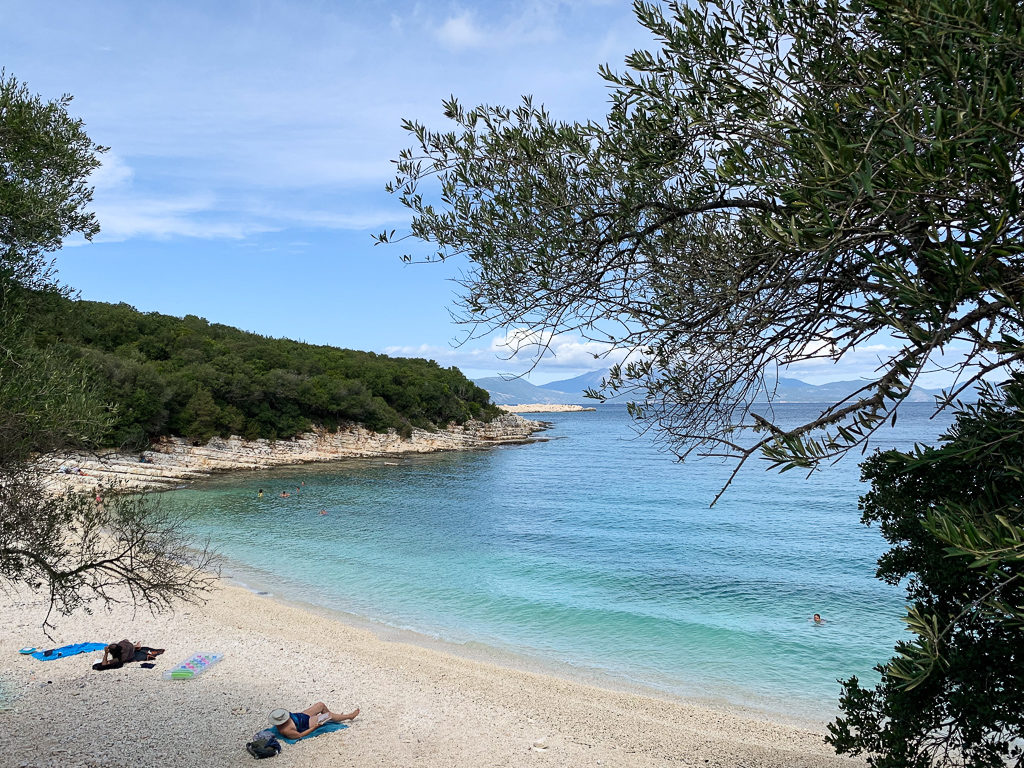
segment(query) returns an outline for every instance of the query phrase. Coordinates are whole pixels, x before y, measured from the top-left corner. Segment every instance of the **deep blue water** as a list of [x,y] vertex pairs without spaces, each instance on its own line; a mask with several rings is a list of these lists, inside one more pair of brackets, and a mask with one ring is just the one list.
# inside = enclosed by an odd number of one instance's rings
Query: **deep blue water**
[[[168,495],[170,503],[192,509],[195,530],[230,560],[227,568],[271,586],[272,592],[457,643],[481,644],[680,695],[716,699],[825,720],[835,711],[839,677],[870,676],[873,665],[888,658],[902,631],[903,593],[874,579],[875,558],[886,548],[877,531],[860,525],[856,499],[864,492],[855,455],[806,480],[804,473],[765,473],[763,462],[752,461],[715,508],[708,507],[731,469],[716,460],[675,461],[633,430],[623,406],[601,406],[597,412],[542,415],[554,424],[549,442],[477,452],[356,461],[226,477]],[[905,405],[897,426],[879,436],[877,446],[908,448],[916,441],[931,441],[950,421],[929,421],[930,405]],[[784,420],[808,415],[814,405],[776,406]],[[816,611],[827,620],[820,627],[809,620]]]

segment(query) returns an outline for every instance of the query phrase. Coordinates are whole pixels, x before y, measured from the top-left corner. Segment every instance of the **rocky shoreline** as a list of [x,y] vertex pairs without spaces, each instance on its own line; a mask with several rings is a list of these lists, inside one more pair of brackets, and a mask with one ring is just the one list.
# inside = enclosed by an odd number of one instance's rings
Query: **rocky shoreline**
[[79,452],[48,455],[39,459],[39,466],[47,474],[50,487],[56,492],[67,488],[90,492],[166,490],[222,472],[252,470],[352,458],[378,457],[414,453],[483,449],[500,445],[522,444],[544,440],[533,435],[545,429],[546,424],[506,413],[487,423],[473,421],[435,431],[414,429],[411,438],[403,438],[393,431],[381,435],[355,424],[333,431],[318,429],[288,440],[245,440],[239,437],[215,438],[204,445],[194,445],[183,438],[163,437],[141,452],[123,452],[112,449],[91,453]]

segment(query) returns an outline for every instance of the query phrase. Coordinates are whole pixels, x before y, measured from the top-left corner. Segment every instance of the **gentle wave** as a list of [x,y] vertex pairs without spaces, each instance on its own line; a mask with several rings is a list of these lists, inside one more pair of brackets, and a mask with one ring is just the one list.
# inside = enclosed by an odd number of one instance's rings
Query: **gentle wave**
[[[810,479],[746,468],[718,506],[708,506],[730,469],[715,461],[676,463],[647,439],[634,437],[624,408],[604,405],[595,413],[550,414],[558,440],[504,450],[349,462],[226,477],[164,497],[192,509],[195,530],[230,559],[257,573],[276,593],[458,643],[481,644],[598,672],[678,695],[707,697],[825,719],[835,710],[839,676],[872,677],[871,667],[887,658],[902,630],[902,592],[873,578],[876,558],[886,547],[875,530],[860,526],[857,498],[863,491],[853,457]],[[911,405],[881,445],[908,448],[916,441],[930,441],[947,422],[929,421],[930,407]],[[800,419],[812,406],[780,406],[783,417]],[[828,619],[822,627],[808,621],[815,611]]]

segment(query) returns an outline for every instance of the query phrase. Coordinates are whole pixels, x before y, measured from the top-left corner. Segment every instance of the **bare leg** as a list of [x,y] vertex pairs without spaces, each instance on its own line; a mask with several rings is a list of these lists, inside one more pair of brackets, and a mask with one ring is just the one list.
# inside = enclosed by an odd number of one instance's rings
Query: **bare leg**
[[358,708],[349,713],[335,713],[329,710],[323,702],[318,702],[304,711],[303,712],[311,717],[315,721],[316,716],[322,713],[328,714],[332,722],[340,722],[353,720],[360,712]]
[[322,702],[318,702],[305,710],[303,710],[303,713],[308,715],[312,718],[322,713],[326,713],[330,714],[330,712],[326,705]]

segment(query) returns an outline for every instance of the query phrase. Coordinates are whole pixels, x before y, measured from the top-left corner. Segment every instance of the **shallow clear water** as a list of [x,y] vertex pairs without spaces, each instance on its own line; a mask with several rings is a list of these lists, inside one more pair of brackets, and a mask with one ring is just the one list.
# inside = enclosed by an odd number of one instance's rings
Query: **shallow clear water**
[[[888,658],[902,631],[903,593],[873,578],[876,557],[886,548],[876,530],[860,526],[856,499],[863,492],[855,455],[807,480],[799,473],[773,474],[752,462],[714,509],[708,505],[728,475],[729,467],[711,459],[678,464],[644,437],[636,437],[623,406],[601,406],[597,412],[544,415],[553,425],[549,442],[477,452],[355,461],[273,472],[238,474],[164,496],[193,510],[194,529],[232,562],[272,584],[273,592],[457,643],[479,643],[585,669],[682,696],[698,696],[822,719],[834,713],[839,677],[870,677],[873,665]],[[878,446],[908,448],[916,441],[930,441],[950,420],[929,421],[929,405],[909,405],[896,428],[879,437]],[[815,406],[776,406],[783,419],[800,418]],[[827,619],[820,627],[809,620],[815,611]]]

